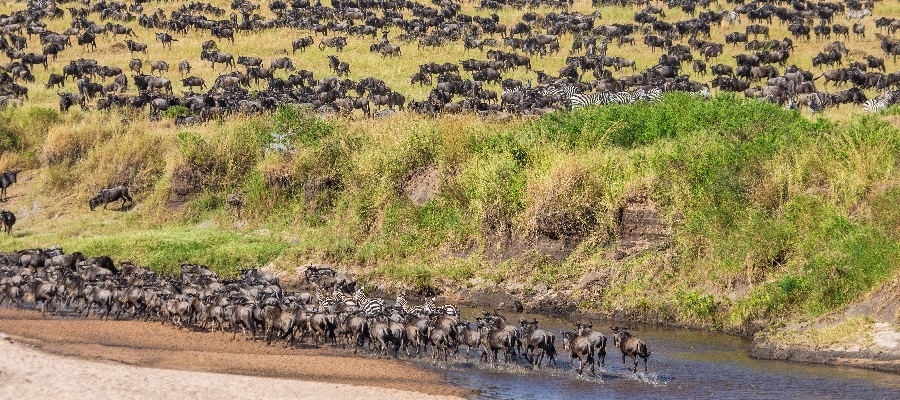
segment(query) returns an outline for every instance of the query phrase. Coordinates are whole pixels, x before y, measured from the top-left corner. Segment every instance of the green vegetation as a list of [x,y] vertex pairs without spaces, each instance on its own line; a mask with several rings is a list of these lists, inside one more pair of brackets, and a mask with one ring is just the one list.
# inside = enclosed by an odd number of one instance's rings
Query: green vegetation
[[[26,199],[42,199],[45,218],[24,219],[13,238],[0,238],[4,250],[54,244],[89,253],[106,253],[169,271],[183,261],[203,262],[231,275],[237,268],[271,263],[288,271],[309,261],[334,263],[358,272],[363,279],[397,281],[424,293],[445,285],[520,283],[529,292],[540,286],[563,292],[579,307],[602,311],[627,310],[637,317],[715,327],[740,332],[760,320],[773,325],[794,318],[814,317],[845,306],[900,271],[898,162],[900,131],[879,116],[862,116],[849,123],[810,119],[770,104],[724,95],[708,101],[671,93],[660,104],[585,109],[551,114],[541,119],[494,122],[467,116],[432,119],[404,114],[381,120],[322,120],[299,108],[283,107],[271,115],[220,126],[176,127],[116,127],[119,116],[67,115],[24,109],[4,112],[13,140],[0,159],[0,167],[37,168]],[[633,199],[650,199],[667,237],[648,250],[613,258],[622,245],[621,211]],[[120,182],[134,185],[139,205],[127,213],[104,211],[85,217],[84,200],[100,186]],[[243,192],[246,200],[239,217],[224,199],[232,193]],[[597,285],[571,291],[588,270],[602,277]],[[40,121],[27,133],[16,128],[31,118]],[[175,189],[183,193],[187,203],[172,202]],[[206,222],[229,229],[185,227]],[[69,149],[52,158],[48,149]],[[90,124],[98,129],[79,131],[79,124]],[[251,233],[263,228],[280,235]]]

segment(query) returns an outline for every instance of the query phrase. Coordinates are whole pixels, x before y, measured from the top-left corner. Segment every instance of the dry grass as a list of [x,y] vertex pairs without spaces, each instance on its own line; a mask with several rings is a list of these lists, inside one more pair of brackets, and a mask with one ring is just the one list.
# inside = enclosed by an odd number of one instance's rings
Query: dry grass
[[[478,51],[465,51],[459,42],[440,48],[418,48],[417,43],[401,43],[402,57],[386,59],[369,52],[369,45],[376,40],[350,36],[346,50],[338,54],[331,49],[320,51],[314,46],[304,53],[288,54],[297,68],[313,71],[316,77],[332,76],[327,67],[327,55],[335,54],[352,65],[350,78],[356,80],[371,76],[385,80],[390,87],[406,95],[408,99],[423,99],[430,88],[410,85],[409,76],[418,70],[418,65],[429,61],[457,63],[468,58],[485,59]],[[30,103],[53,108],[57,102],[56,89],[44,89],[43,84],[51,72],[60,73],[63,66],[78,58],[95,58],[102,65],[118,66],[126,69],[131,56],[142,59],[147,71],[151,62],[162,59],[169,63],[171,71],[161,74],[178,82],[177,62],[188,60],[194,68],[191,74],[203,77],[210,85],[223,70],[221,66],[214,70],[208,63],[199,59],[201,41],[210,39],[208,33],[193,31],[186,35],[177,35],[171,50],[154,41],[154,31],[142,28],[135,22],[125,24],[132,27],[138,36],[137,41],[150,45],[148,54],[131,54],[122,48],[123,37],[102,36],[97,39],[98,49],[90,53],[77,46],[62,53],[57,61],[51,61],[48,71],[39,66],[34,71],[38,84],[30,85]],[[290,47],[291,40],[308,35],[312,32],[286,28],[239,33],[234,44],[226,41],[217,41],[221,50],[235,55],[260,56],[267,62],[280,56],[277,52]],[[874,18],[867,18],[867,39],[851,38],[845,42],[852,51],[849,61],[860,60],[863,54],[882,55],[875,37]],[[642,45],[618,48],[612,45],[608,55],[634,59],[639,70],[654,65],[659,59],[659,53],[650,52],[648,47]],[[819,73],[823,70],[811,67],[811,58],[822,49],[825,41],[797,41],[789,63]],[[553,75],[563,64],[573,40],[572,34],[561,38],[561,53],[548,57],[532,57],[533,70],[542,70]],[[631,23],[637,8],[603,7],[601,24]],[[748,22],[744,17],[744,23],[732,26],[712,27],[712,40],[721,42],[726,34],[735,31],[743,32]],[[878,2],[873,10],[876,16],[900,16],[900,6],[892,2]],[[826,117],[845,120],[861,110],[855,106],[844,106],[827,112]],[[512,26],[524,11],[507,8],[499,12],[501,23]],[[709,62],[734,65],[733,55],[743,51],[742,46],[735,48],[727,46],[723,55]],[[461,11],[470,15],[488,16],[492,11],[477,9],[478,2],[463,2]],[[168,14],[183,3],[177,2],[146,4],[147,14],[158,8]],[[61,19],[48,21],[48,29],[60,32],[68,28],[68,16]],[[776,22],[771,27],[771,38],[791,37],[785,26]],[[516,79],[535,79],[535,72],[522,70],[508,72],[504,77]],[[588,0],[576,0],[571,10],[589,13],[595,10]],[[0,13],[23,9],[25,3],[2,3]],[[679,9],[667,10],[667,22],[688,17]],[[222,0],[211,0],[212,5],[228,10],[230,2]],[[708,77],[695,76],[686,63],[684,71],[697,80],[706,81]],[[274,16],[264,6],[260,13],[265,19]],[[30,51],[38,52],[36,37],[31,40]],[[394,27],[389,36],[395,40],[401,31]],[[546,14],[557,10],[538,8],[537,12]],[[841,15],[833,22],[849,25]],[[618,77],[632,72],[624,70],[613,74]],[[77,90],[70,81],[65,90]],[[636,42],[643,43],[643,37],[635,34]],[[889,70],[898,66],[888,59]],[[489,89],[500,90],[496,85],[487,85]],[[262,83],[254,89],[263,89],[266,83]],[[282,70],[277,76],[287,76]],[[587,73],[584,79],[593,79]]]

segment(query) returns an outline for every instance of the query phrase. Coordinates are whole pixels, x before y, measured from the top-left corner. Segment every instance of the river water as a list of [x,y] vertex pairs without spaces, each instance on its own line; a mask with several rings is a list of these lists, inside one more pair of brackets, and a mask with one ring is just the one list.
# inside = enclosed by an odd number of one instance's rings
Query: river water
[[[556,335],[559,367],[545,367],[536,371],[520,359],[518,364],[506,366],[501,361],[497,368],[478,363],[475,355],[467,362],[462,354],[459,359],[429,367],[443,370],[454,384],[475,390],[474,399],[667,399],[677,398],[700,399],[867,399],[900,399],[900,375],[852,368],[753,359],[748,356],[750,341],[724,334],[645,325],[631,325],[632,334],[644,340],[652,353],[649,362],[649,373],[644,374],[642,360],[637,375],[622,367],[620,351],[612,346],[610,323],[593,322],[594,328],[608,336],[606,368],[598,368],[598,376],[592,377],[586,367],[584,377],[577,377],[562,347],[561,329],[574,329],[570,321],[533,315],[521,315],[527,319],[538,318],[541,329],[550,330]],[[513,322],[519,314],[504,315]],[[472,310],[464,310],[463,317],[472,316]]]

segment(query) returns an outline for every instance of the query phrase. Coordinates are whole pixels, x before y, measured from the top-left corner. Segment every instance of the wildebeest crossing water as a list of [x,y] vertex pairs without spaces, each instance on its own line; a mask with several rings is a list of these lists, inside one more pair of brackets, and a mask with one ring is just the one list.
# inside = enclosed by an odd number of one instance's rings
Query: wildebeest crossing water
[[[180,329],[221,331],[223,340],[236,339],[239,329],[246,340],[280,341],[283,346],[317,347],[340,352],[342,347],[365,357],[394,357],[445,371],[456,385],[476,390],[476,397],[493,398],[773,398],[796,397],[847,398],[897,398],[900,386],[893,375],[855,370],[752,360],[747,355],[747,341],[715,333],[636,326],[629,330],[635,339],[629,340],[618,326],[596,319],[572,321],[534,315],[520,315],[459,308],[449,303],[438,308],[434,298],[426,298],[422,306],[410,307],[423,299],[405,299],[401,291],[394,303],[364,295],[364,287],[348,276],[326,267],[307,267],[306,281],[315,285],[315,294],[282,288],[277,275],[257,270],[245,270],[239,279],[220,280],[215,273],[200,265],[182,264],[180,276],[165,277],[127,262],[116,265],[108,256],[88,258],[77,252],[68,257],[58,247],[0,254],[0,304],[8,302],[70,317],[93,314],[106,319],[123,317],[174,325]],[[637,369],[622,354],[644,359],[646,368]],[[479,354],[471,359],[465,351],[474,344]],[[562,338],[567,352],[561,352],[555,338]],[[470,340],[468,333],[476,333],[482,340]],[[652,362],[645,363],[652,352]],[[540,364],[542,353],[547,360]]]
[[[569,359],[559,344],[558,367],[545,367],[535,371],[523,362],[514,365],[492,368],[473,359],[434,365],[430,361],[421,363],[424,367],[441,369],[449,375],[451,383],[478,391],[471,398],[486,399],[667,399],[678,398],[701,399],[774,399],[797,398],[838,399],[856,398],[877,399],[896,399],[900,394],[900,380],[893,374],[849,368],[752,359],[748,354],[750,342],[741,338],[718,333],[647,325],[631,325],[631,333],[646,342],[652,353],[648,373],[643,373],[643,364],[636,374],[631,372],[631,359],[627,357],[627,367],[622,367],[620,351],[613,346],[612,322],[593,320],[593,328],[608,336],[606,368],[597,367],[597,376],[592,376],[586,371],[582,376],[572,373]],[[560,331],[575,330],[574,321],[540,315],[521,315],[511,314],[511,318],[538,319],[542,329],[560,336]],[[480,314],[480,310],[464,308],[462,314],[465,319]]]

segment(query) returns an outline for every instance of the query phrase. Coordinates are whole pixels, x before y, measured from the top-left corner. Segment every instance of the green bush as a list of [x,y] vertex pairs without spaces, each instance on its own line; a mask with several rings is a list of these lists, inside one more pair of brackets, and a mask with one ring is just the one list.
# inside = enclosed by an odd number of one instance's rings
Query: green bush
[[163,113],[164,117],[170,119],[174,120],[180,117],[187,117],[192,114],[190,110],[186,107],[178,105],[172,105]]

